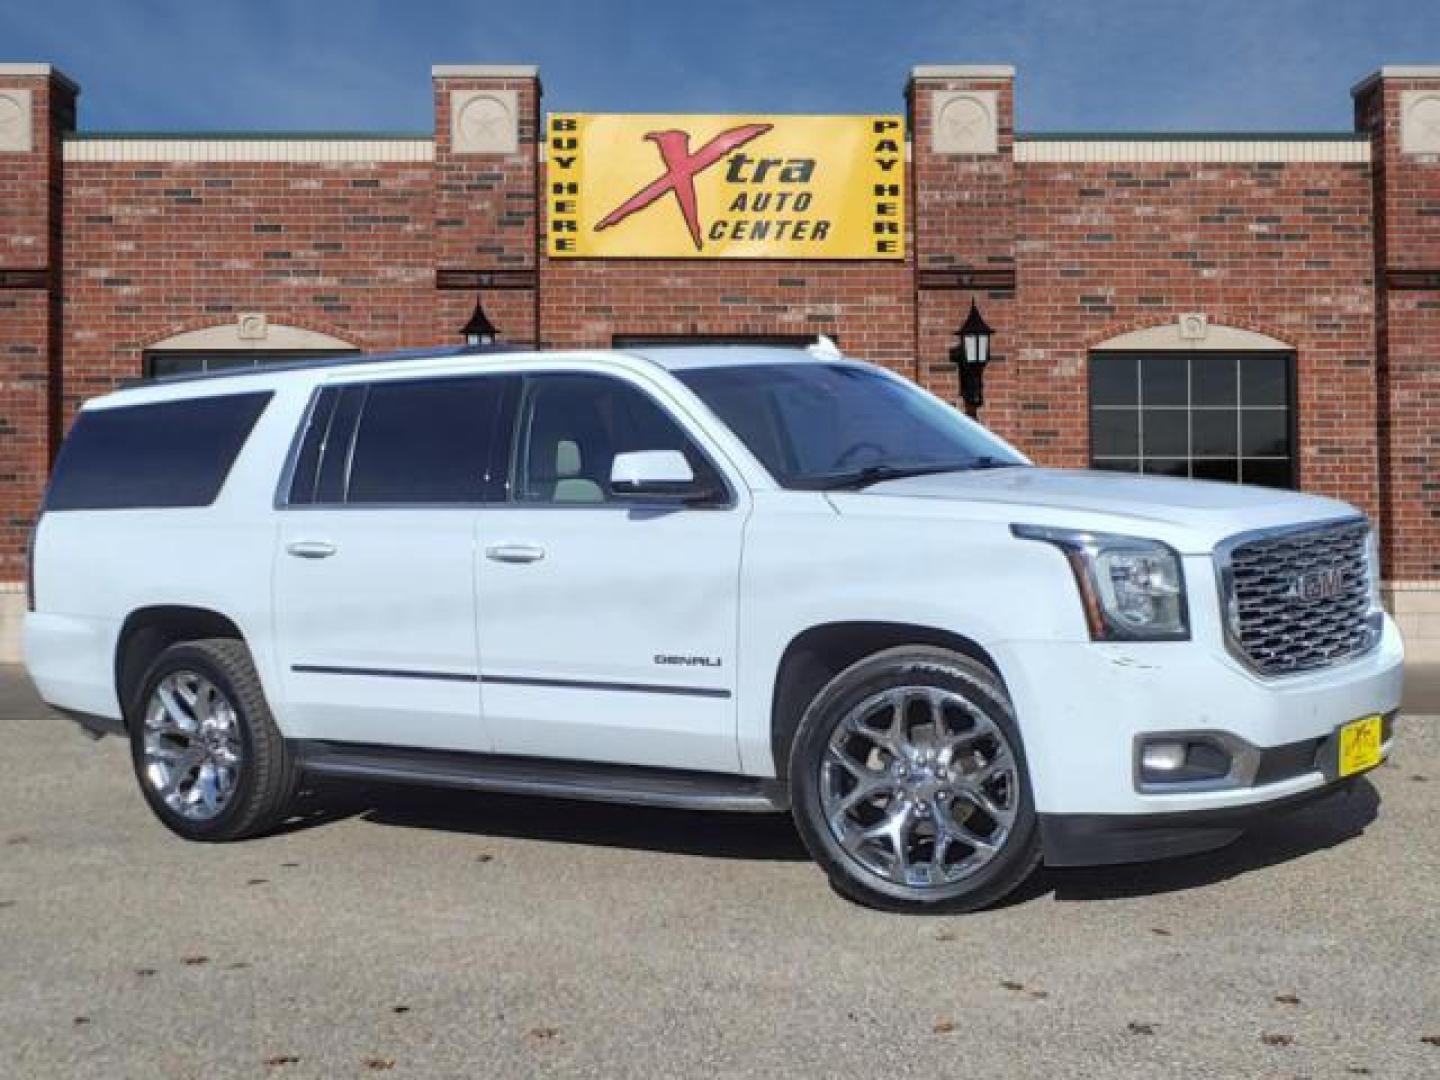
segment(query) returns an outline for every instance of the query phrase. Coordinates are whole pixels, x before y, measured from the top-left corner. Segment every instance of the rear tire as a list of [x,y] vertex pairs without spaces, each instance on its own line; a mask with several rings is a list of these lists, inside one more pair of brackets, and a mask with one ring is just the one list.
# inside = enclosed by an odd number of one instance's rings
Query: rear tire
[[1039,832],[1019,729],[1006,692],[995,674],[973,659],[941,648],[914,646],[884,650],[845,669],[820,691],[802,718],[790,758],[789,777],[793,815],[804,843],[840,893],[866,906],[900,912],[959,913],[985,908],[1001,900],[1033,873],[1040,860]]
[[247,647],[237,639],[217,638],[175,644],[160,654],[144,677],[127,716],[133,763],[142,793],[153,812],[170,830],[187,839],[212,842],[244,839],[268,832],[283,821],[298,786],[300,770],[271,714]]

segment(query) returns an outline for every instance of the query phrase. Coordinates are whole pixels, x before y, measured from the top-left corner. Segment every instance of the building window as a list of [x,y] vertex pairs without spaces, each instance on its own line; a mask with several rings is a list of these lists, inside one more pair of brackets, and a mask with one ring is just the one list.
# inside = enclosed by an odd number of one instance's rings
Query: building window
[[233,351],[217,350],[148,350],[143,355],[143,373],[146,378],[194,374],[237,368],[257,367],[268,362],[351,355],[359,350],[333,349],[335,350],[237,350]]
[[1090,400],[1091,464],[1098,469],[1291,488],[1296,486],[1294,423],[1294,355],[1280,352],[1183,352],[1179,353],[1099,352],[1090,355]]

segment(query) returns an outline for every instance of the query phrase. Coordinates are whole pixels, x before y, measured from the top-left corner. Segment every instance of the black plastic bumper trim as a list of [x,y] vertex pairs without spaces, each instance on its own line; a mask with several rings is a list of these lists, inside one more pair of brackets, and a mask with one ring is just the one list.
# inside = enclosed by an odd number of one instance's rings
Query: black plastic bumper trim
[[1248,805],[1215,809],[1135,815],[1093,814],[1040,814],[1044,862],[1051,866],[1083,866],[1143,862],[1215,850],[1235,841],[1248,827],[1258,821],[1349,790],[1359,777],[1355,776],[1283,798]]

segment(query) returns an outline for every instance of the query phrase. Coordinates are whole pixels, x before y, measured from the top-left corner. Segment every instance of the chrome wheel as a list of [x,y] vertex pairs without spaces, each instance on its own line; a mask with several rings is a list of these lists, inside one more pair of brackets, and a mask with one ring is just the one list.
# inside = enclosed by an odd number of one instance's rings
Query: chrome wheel
[[1020,797],[1017,757],[1001,728],[980,708],[957,692],[925,686],[891,688],[869,697],[844,716],[831,733],[820,767],[820,799],[828,829],[851,861],[888,882],[914,889],[941,889],[971,877],[1001,852],[1015,823]]
[[188,670],[178,670],[163,677],[152,692],[144,718],[142,775],[149,786],[174,813],[193,821],[208,821],[221,814],[235,793],[243,760],[239,716],[225,694],[205,677]]

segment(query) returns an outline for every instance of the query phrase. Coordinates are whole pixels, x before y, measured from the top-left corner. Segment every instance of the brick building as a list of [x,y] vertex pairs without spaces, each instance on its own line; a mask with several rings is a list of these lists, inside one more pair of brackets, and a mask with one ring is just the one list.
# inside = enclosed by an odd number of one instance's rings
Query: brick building
[[973,298],[996,330],[983,419],[1043,464],[1105,467],[1294,486],[1351,500],[1382,523],[1388,596],[1415,646],[1440,645],[1440,482],[1430,476],[1440,434],[1440,135],[1440,67],[1385,68],[1354,87],[1355,131],[1318,134],[1025,135],[1014,130],[1013,69],[997,66],[915,67],[909,82],[905,260],[556,259],[545,256],[545,155],[539,75],[531,67],[435,67],[433,132],[414,134],[106,134],[77,128],[77,84],[46,64],[0,64],[0,446],[0,583],[9,627],[0,651],[12,651],[26,539],[50,459],[78,402],[138,375],[309,353],[455,342],[479,295],[505,340],[553,347],[603,346],[630,341],[834,337],[848,353],[888,364],[953,399],[957,383],[946,353]]

